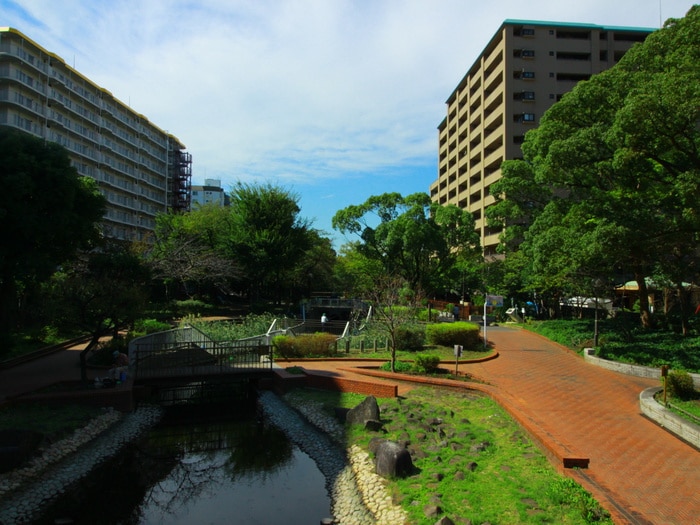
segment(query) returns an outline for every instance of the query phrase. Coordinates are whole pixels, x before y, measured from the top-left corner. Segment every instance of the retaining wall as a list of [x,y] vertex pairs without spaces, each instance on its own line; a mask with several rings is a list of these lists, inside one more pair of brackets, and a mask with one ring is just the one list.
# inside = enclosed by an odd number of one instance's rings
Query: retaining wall
[[[634,376],[660,380],[661,376],[661,372],[659,368],[636,365],[611,361],[597,357],[593,348],[584,348],[584,357],[585,361],[603,368],[621,373]],[[700,389],[700,374],[694,373],[688,374],[692,377],[696,389]]]
[[643,414],[661,426],[700,450],[700,425],[697,425],[679,416],[659,403],[654,397],[658,392],[662,391],[662,387],[654,387],[644,390],[639,396],[640,408]]

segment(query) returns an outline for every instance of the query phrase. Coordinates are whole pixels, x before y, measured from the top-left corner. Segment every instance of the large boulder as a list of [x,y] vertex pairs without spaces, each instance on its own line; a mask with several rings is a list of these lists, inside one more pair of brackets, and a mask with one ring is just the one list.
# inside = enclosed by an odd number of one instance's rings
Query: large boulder
[[380,421],[380,413],[378,404],[376,398],[373,396],[368,396],[359,404],[347,412],[346,417],[346,422],[353,424],[365,425],[367,421],[371,420],[376,421]]
[[381,441],[377,448],[375,461],[377,474],[386,478],[396,477],[401,478],[410,476],[413,472],[414,468],[410,453],[407,449],[392,441]]

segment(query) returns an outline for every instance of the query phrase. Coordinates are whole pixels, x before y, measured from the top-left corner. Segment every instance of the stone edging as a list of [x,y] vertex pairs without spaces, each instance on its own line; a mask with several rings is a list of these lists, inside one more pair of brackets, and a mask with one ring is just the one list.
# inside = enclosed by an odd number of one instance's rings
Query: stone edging
[[[659,368],[650,367],[606,360],[595,356],[595,350],[592,348],[584,348],[583,354],[585,361],[600,367],[617,372],[638,377],[653,379],[660,379],[661,375]],[[700,389],[700,374],[694,373],[688,374],[692,377],[696,389]]]
[[642,391],[639,397],[640,408],[643,414],[663,428],[667,430],[700,450],[700,425],[695,424],[679,416],[656,401],[654,396],[659,392],[663,390],[661,387],[651,387]]

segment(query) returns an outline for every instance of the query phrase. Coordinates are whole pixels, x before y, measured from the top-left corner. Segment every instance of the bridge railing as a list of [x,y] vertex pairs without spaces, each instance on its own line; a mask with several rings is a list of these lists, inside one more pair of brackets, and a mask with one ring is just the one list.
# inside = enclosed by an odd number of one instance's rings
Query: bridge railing
[[272,368],[273,364],[272,347],[264,337],[260,337],[234,341],[215,341],[199,330],[190,326],[155,333],[132,340],[129,345],[130,371],[133,377],[138,378],[167,377],[193,375],[215,375],[235,372],[239,369],[251,369]]

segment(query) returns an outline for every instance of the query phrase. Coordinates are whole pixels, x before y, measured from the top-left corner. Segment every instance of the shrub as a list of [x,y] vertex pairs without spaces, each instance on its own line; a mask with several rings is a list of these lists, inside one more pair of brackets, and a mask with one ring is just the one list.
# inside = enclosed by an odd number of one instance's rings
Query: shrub
[[181,316],[188,315],[201,314],[207,312],[212,306],[200,300],[192,299],[188,299],[186,300],[177,300],[173,302],[173,307],[175,314]]
[[172,326],[168,323],[159,321],[155,319],[142,319],[135,322],[134,326],[133,335],[138,336],[150,334],[158,332],[166,331],[172,329]]
[[48,345],[52,345],[57,344],[62,342],[64,340],[60,337],[60,333],[58,328],[52,325],[48,325],[41,328],[39,336],[40,340],[44,343]]
[[668,374],[666,386],[667,388],[667,394],[672,397],[684,400],[694,399],[696,397],[696,393],[692,376],[687,371],[673,371]]
[[275,354],[283,358],[290,359],[294,358],[325,357],[335,355],[335,348],[336,338],[333,334],[323,333],[317,333],[315,334],[305,334],[297,336],[289,336],[281,335],[273,338],[273,346]]
[[447,346],[462,345],[465,349],[477,349],[480,345],[480,338],[479,327],[474,324],[466,322],[456,322],[452,323],[440,323],[427,325],[426,330],[426,337],[429,343],[442,346]]
[[395,334],[397,350],[398,349],[409,351],[417,351],[422,350],[425,340],[425,330],[420,326],[412,326],[406,325],[398,328]]
[[430,374],[435,373],[438,369],[440,361],[440,357],[435,355],[416,355],[414,362],[414,368],[416,372],[421,373]]
[[[403,361],[395,361],[395,371],[401,373],[406,373],[414,371],[414,365],[411,363]],[[391,371],[391,362],[387,362],[380,365],[379,369],[383,371]]]

